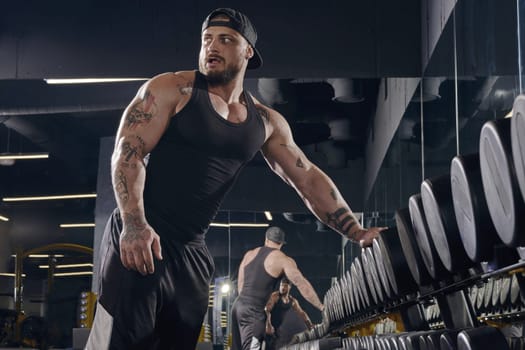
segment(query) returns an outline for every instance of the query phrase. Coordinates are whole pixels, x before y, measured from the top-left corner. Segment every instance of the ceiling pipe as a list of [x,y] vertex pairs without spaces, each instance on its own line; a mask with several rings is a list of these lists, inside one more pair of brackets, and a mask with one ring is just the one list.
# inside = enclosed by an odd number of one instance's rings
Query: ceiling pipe
[[[424,77],[415,92],[410,102],[429,102],[437,100],[441,98],[439,91],[441,84],[447,79],[444,77]],[[421,85],[423,90],[422,97],[421,94]]]
[[109,104],[107,105],[76,105],[54,106],[45,106],[23,107],[14,107],[0,108],[0,116],[16,116],[39,115],[70,113],[95,112],[105,111],[120,110],[124,109],[127,106],[124,104]]
[[339,118],[328,121],[328,125],[330,129],[330,135],[332,140],[339,141],[348,141],[352,139],[351,134],[351,124],[349,118]]
[[267,104],[272,105],[281,104],[285,104],[289,102],[289,95],[291,91],[289,84],[289,80],[285,80],[272,78],[259,78],[257,84],[259,93]]
[[362,102],[364,99],[362,89],[362,83],[356,79],[340,78],[332,78],[325,80],[334,88],[334,95],[333,100],[337,102],[344,103],[355,103]]
[[[75,179],[81,181],[86,175],[95,171],[95,170],[88,168],[86,164],[79,160],[79,159],[76,155],[80,152],[82,152],[84,147],[97,146],[95,145],[87,145],[79,140],[74,147],[62,147],[59,143],[51,134],[40,126],[30,121],[27,117],[17,116],[2,116],[0,119],[0,123],[24,137],[28,139],[37,146],[53,155],[55,157],[64,160],[65,162],[75,175]],[[77,174],[83,174],[80,176]]]

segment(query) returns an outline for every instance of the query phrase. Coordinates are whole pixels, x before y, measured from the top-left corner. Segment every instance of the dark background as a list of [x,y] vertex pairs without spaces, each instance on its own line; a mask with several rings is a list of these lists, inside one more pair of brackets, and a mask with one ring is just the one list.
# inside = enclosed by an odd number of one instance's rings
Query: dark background
[[[21,1],[4,4],[0,16],[0,153],[49,152],[48,160],[19,161],[0,165],[0,197],[84,193],[98,193],[98,199],[11,203],[0,201],[0,213],[11,220],[0,224],[0,272],[14,272],[14,252],[53,243],[73,243],[95,248],[110,206],[112,193],[104,173],[119,118],[142,82],[70,85],[48,85],[43,78],[125,77],[148,78],[163,72],[196,69],[202,20],[214,7],[227,6],[237,8],[249,16],[259,31],[258,47],[264,59],[264,67],[247,73],[246,86],[254,95],[282,113],[289,122],[297,142],[311,160],[332,177],[355,212],[364,212],[364,224],[392,224],[393,211],[406,205],[409,195],[418,192],[422,178],[448,171],[451,158],[457,153],[456,120],[459,126],[459,152],[476,152],[480,127],[487,120],[504,116],[511,108],[513,98],[519,93],[516,6],[514,1],[478,0],[443,1],[419,0],[322,1],[267,1],[263,3],[240,1]],[[262,211],[272,211],[274,223],[287,231],[286,253],[293,257],[321,297],[343,268],[341,237],[317,223],[311,215],[296,216],[293,223],[281,213],[308,213],[296,194],[271,172],[260,155],[256,155],[226,199],[216,221],[267,223]],[[263,243],[264,228],[211,228],[206,239],[217,263],[216,275],[236,277],[238,264],[245,251]],[[26,259],[25,308],[30,313],[43,314],[47,270],[38,269],[39,259]],[[80,290],[91,288],[91,277],[67,278],[55,289],[58,294],[49,314],[59,314],[69,307],[60,306],[63,300],[75,300]],[[333,78],[344,79],[355,87],[353,97],[360,102],[346,103],[335,101]],[[13,278],[0,276],[1,306],[12,307]],[[427,93],[434,82],[438,96],[422,104],[418,99],[421,80]],[[91,261],[92,257],[64,251],[60,263]],[[60,229],[59,223],[96,222],[96,228]],[[315,323],[321,315],[302,299],[298,298]],[[347,261],[360,249],[350,244],[345,251]],[[459,93],[455,99],[455,82]]]

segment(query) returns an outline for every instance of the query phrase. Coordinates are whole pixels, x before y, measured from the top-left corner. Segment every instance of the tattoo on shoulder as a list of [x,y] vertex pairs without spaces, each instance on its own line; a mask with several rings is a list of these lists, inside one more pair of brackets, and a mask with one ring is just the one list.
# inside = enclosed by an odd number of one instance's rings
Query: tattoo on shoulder
[[352,216],[348,213],[348,209],[342,207],[331,213],[326,213],[326,223],[334,228],[343,234],[348,238],[355,241],[355,232],[351,234],[351,228],[356,225],[356,223]]
[[270,121],[270,117],[268,111],[262,107],[257,106],[256,108],[259,114],[263,119],[264,122],[268,124],[269,124]]
[[296,166],[299,168],[304,168],[304,164],[301,159],[302,158],[298,158],[296,162]]
[[139,124],[145,124],[149,123],[157,112],[157,106],[155,102],[155,98],[148,89],[146,91],[142,99],[134,104],[130,109],[130,110],[126,117],[125,122],[126,127],[132,129],[136,128]]
[[191,94],[193,90],[193,86],[194,82],[193,81],[189,81],[184,84],[182,84],[178,85],[178,88],[181,95],[191,95]]

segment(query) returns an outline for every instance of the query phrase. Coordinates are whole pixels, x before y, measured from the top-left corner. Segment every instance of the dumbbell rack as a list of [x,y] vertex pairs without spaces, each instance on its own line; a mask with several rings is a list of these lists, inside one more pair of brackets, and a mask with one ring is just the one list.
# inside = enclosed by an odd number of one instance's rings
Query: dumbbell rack
[[[327,323],[326,314],[323,314],[323,324],[318,325],[312,330],[304,332],[295,338],[295,344],[306,343],[323,339],[337,337],[343,338],[373,334],[368,329],[379,321],[388,317],[401,321],[402,328],[395,331],[408,332],[426,331],[432,329],[467,329],[479,327],[484,324],[505,324],[525,320],[525,314],[521,307],[507,310],[511,312],[500,314],[492,314],[485,312],[478,313],[467,293],[474,286],[483,285],[487,281],[514,273],[519,274],[525,273],[525,260],[520,260],[519,262],[488,272],[471,271],[471,275],[457,275],[447,280],[441,281],[431,286],[420,287],[419,291],[381,304],[377,304],[342,319]],[[441,322],[429,324],[425,309],[436,304]],[[525,294],[525,290],[520,285],[520,294]],[[295,349],[296,345],[288,348]]]

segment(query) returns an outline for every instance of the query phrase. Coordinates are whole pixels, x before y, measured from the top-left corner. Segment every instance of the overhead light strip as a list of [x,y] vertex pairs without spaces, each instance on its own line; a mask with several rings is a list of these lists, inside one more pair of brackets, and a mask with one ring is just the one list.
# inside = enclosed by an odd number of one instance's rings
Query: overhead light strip
[[[27,257],[32,258],[43,258],[56,257],[54,258],[60,257],[64,257],[64,255],[60,254],[31,254]],[[14,254],[12,254],[11,257],[16,257],[16,255]]]
[[81,272],[76,272],[58,273],[54,273],[53,276],[56,277],[76,276],[91,275],[94,273],[91,271],[83,271]]
[[7,154],[3,153],[5,154],[0,154],[0,160],[18,160],[39,159],[45,159],[49,158],[49,154],[47,153],[36,153],[16,154]]
[[215,227],[226,227],[224,228],[233,227],[267,227],[270,225],[266,223],[211,223],[210,226]]
[[[57,265],[54,267],[60,269],[65,268],[73,268],[88,267],[92,267],[94,266],[93,263],[79,263],[77,264],[65,264]],[[38,267],[42,269],[48,269],[49,267],[49,265],[39,265]]]
[[268,221],[272,221],[273,219],[273,218],[272,214],[268,211],[264,211],[264,214],[265,216]]
[[5,222],[9,221],[9,218],[8,218],[4,216],[0,215],[0,221],[5,221]]
[[[0,273],[0,276],[9,277],[15,277],[15,273]],[[22,274],[22,277],[26,277],[26,274]]]
[[60,224],[60,228],[80,228],[95,227],[95,223],[73,223],[69,224]]
[[16,197],[4,197],[2,200],[5,202],[29,201],[55,200],[72,199],[95,198],[97,197],[96,193],[91,193],[93,194],[85,194],[65,195],[43,196]]
[[43,79],[48,84],[79,84],[100,83],[124,82],[133,81],[144,81],[149,79],[147,78],[77,78],[73,79]]

